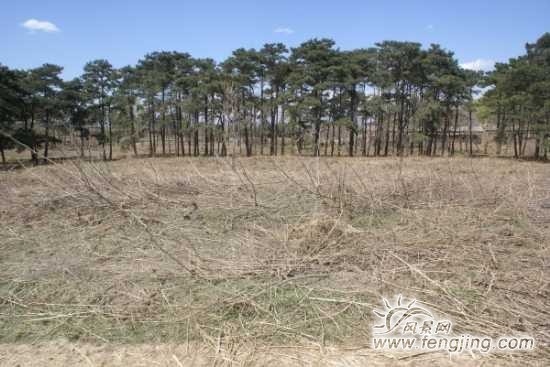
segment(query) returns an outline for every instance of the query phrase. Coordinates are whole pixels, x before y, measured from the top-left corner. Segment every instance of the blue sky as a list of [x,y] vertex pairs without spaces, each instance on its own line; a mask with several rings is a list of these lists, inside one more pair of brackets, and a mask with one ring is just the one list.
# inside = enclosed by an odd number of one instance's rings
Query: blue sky
[[13,1],[5,0],[0,9],[0,63],[16,68],[32,68],[47,62],[65,66],[64,77],[69,78],[79,75],[85,62],[99,58],[106,58],[116,67],[133,64],[148,51],[173,50],[188,52],[197,57],[212,57],[220,62],[238,47],[260,47],[267,42],[283,42],[292,47],[312,37],[332,37],[343,50],[371,46],[376,42],[389,39],[416,41],[427,46],[431,43],[438,43],[454,52],[459,61],[472,67],[486,68],[494,61],[504,61],[522,53],[525,42],[532,42],[545,32],[550,32],[550,0],[481,0],[443,1],[395,0],[390,2],[369,0],[306,1],[274,0],[270,1],[172,0],[134,1],[24,0]]

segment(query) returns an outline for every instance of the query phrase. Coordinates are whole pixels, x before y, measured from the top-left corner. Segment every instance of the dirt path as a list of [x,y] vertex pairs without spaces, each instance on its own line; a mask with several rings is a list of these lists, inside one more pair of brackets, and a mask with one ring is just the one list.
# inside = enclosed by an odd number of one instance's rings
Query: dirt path
[[243,347],[228,351],[223,349],[216,353],[212,348],[196,346],[162,344],[158,345],[145,344],[137,345],[97,345],[63,342],[53,342],[36,344],[0,344],[0,366],[7,366],[173,366],[177,367],[186,366],[420,366],[531,366],[544,366],[545,362],[521,355],[459,356],[451,356],[440,353],[425,353],[404,355],[376,353],[367,349],[359,350],[343,350],[327,348],[322,351],[315,347],[309,348],[286,347],[265,349],[257,348],[253,350]]

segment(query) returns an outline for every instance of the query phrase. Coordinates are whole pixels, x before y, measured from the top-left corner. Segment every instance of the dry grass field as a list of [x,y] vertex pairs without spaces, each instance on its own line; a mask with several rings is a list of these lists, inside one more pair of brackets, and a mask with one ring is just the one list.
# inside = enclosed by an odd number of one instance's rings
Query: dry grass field
[[[183,158],[123,159],[111,163],[74,161],[0,173],[0,365],[217,365],[283,365],[386,366],[401,365],[544,366],[550,363],[550,169],[547,164],[501,159],[427,158],[274,158],[261,157],[247,159]],[[523,334],[534,336],[537,346],[534,352],[452,356],[426,353],[397,355],[371,350],[373,310],[381,307],[381,299],[399,294],[417,299],[453,322],[455,332],[493,336]]]

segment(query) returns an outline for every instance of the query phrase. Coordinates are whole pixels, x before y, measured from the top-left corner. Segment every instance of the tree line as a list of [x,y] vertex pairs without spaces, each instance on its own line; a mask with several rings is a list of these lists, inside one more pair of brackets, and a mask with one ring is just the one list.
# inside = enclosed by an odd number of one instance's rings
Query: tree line
[[[106,60],[95,60],[86,64],[80,77],[67,81],[61,80],[62,67],[51,63],[29,70],[14,70],[0,64],[0,151],[4,163],[6,149],[28,149],[35,164],[48,159],[50,146],[64,141],[67,136],[76,137],[81,156],[85,158],[90,140],[94,141],[105,161],[113,158],[113,143],[139,154],[139,146],[145,146],[148,155],[166,154],[200,156],[239,154],[250,156],[257,154],[277,155],[291,153],[335,156],[344,155],[383,156],[392,155],[454,155],[458,149],[457,138],[467,143],[459,149],[466,154],[473,154],[472,116],[474,112],[496,124],[496,141],[499,147],[511,138],[515,157],[523,157],[527,139],[536,139],[535,157],[546,158],[550,131],[550,33],[546,33],[534,43],[526,45],[526,54],[496,66],[494,71],[487,73],[466,70],[460,66],[453,53],[436,44],[424,49],[420,43],[384,41],[372,47],[348,51],[338,49],[331,39],[311,39],[290,50],[282,43],[267,43],[260,49],[237,49],[223,63],[207,58],[195,58],[184,52],[154,52],[146,55],[134,65],[116,69]],[[467,115],[468,130],[459,129],[459,118]],[[478,101],[474,97],[480,87],[489,89]]]
[[496,132],[497,154],[499,154],[503,144],[511,143],[514,157],[519,158],[524,156],[528,137],[535,140],[534,157],[547,159],[550,146],[550,33],[546,33],[534,43],[525,45],[526,53],[519,57],[510,59],[508,63],[497,63],[494,70],[485,76],[483,83],[490,88],[484,95],[479,104],[478,114],[483,117],[489,117],[495,122]]

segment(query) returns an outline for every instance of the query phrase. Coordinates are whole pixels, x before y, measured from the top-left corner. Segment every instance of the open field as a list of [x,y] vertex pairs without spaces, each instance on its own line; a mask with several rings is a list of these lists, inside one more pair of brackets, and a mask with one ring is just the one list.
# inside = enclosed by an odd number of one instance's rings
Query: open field
[[[163,365],[278,365],[282,363],[297,365],[419,365],[549,365],[550,359],[550,169],[547,164],[500,159],[432,158],[346,158],[260,157],[247,159],[185,158],[122,159],[111,163],[86,163],[75,161],[0,173],[0,363],[25,365],[64,364],[101,365],[106,362],[150,366],[154,360]],[[453,323],[454,332],[475,335],[532,335],[537,341],[536,351],[520,354],[465,355],[451,359],[443,354],[391,355],[369,349],[375,310],[382,307],[382,296],[391,299],[397,294],[417,299]]]

